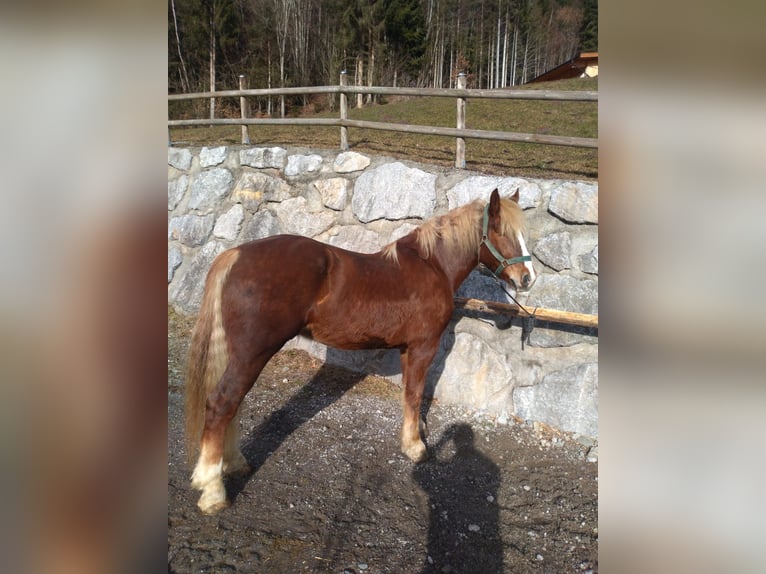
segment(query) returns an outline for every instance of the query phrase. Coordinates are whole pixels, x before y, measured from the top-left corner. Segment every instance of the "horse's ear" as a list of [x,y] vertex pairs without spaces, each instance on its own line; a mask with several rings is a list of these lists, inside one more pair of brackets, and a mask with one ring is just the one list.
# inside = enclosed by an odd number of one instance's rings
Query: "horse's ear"
[[513,195],[511,196],[510,197],[511,200],[518,204],[519,198],[519,189],[517,186],[517,188]]
[[492,191],[489,202],[488,211],[490,217],[495,217],[499,216],[500,210],[500,198],[498,188]]

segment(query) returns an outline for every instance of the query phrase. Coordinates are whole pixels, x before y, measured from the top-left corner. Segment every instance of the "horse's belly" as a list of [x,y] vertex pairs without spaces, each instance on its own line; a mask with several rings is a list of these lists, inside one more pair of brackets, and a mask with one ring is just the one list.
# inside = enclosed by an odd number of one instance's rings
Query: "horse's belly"
[[352,350],[391,348],[401,346],[402,342],[398,341],[395,337],[387,336],[381,331],[375,333],[349,329],[344,325],[310,323],[302,330],[301,334],[323,344],[339,349]]
[[310,337],[319,342],[336,348],[353,350],[362,349],[394,348],[405,345],[408,339],[409,321],[413,315],[413,310],[400,308],[396,305],[367,306],[363,309],[338,303],[323,308],[320,306],[310,315],[305,330]]

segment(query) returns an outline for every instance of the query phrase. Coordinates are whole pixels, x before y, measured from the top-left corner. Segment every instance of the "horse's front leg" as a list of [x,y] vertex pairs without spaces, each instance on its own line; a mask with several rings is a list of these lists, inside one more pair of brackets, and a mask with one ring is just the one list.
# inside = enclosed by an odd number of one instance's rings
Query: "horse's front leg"
[[421,462],[427,458],[427,452],[424,440],[428,435],[427,425],[420,415],[420,410],[425,384],[426,373],[436,353],[439,340],[422,345],[408,347],[401,352],[401,358],[403,377],[403,421],[401,439],[402,452],[414,462]]

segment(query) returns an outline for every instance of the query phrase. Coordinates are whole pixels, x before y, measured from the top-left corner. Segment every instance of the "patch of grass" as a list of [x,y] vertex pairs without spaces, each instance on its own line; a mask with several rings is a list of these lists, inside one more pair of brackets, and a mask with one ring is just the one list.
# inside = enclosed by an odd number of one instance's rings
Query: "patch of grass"
[[[595,138],[598,134],[598,107],[596,102],[578,102],[468,99],[466,109],[466,128],[474,129]],[[594,179],[598,178],[598,149],[593,149],[472,139],[466,139],[466,168],[494,175],[552,178]],[[450,167],[454,164],[455,138],[349,128],[349,146],[351,150]],[[384,98],[379,104],[349,109],[349,119],[430,126],[455,127],[456,101],[450,98]],[[250,126],[251,145],[275,145],[333,149],[339,149],[340,137],[338,128],[295,126]],[[170,133],[174,142],[196,145],[239,145],[242,131],[238,125],[194,128],[173,128]],[[598,79],[573,79],[529,85],[521,88],[539,90],[598,90]],[[313,117],[338,117],[338,110],[317,112]]]

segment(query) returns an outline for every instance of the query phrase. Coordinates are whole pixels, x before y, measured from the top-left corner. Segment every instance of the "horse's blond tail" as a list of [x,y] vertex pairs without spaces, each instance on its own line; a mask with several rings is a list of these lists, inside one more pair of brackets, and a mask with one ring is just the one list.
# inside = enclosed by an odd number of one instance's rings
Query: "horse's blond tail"
[[239,255],[238,249],[231,249],[224,252],[215,259],[207,275],[203,300],[192,337],[187,366],[185,389],[185,421],[187,452],[188,460],[192,462],[198,450],[204,423],[206,398],[218,382],[226,369],[228,362],[227,342],[222,319],[221,296],[224,284],[232,267]]

